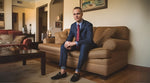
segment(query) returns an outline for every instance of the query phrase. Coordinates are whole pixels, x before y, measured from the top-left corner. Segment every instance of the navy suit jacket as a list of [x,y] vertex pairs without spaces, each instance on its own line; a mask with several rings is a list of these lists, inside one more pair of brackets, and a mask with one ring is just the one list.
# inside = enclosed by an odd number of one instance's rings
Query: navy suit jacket
[[[78,43],[79,47],[81,44],[86,44],[95,45],[93,42],[93,25],[89,22],[85,20],[83,20],[80,30],[80,37]],[[69,35],[66,41],[72,41],[75,36],[76,39],[77,33],[77,27],[76,22],[72,24],[71,27]]]

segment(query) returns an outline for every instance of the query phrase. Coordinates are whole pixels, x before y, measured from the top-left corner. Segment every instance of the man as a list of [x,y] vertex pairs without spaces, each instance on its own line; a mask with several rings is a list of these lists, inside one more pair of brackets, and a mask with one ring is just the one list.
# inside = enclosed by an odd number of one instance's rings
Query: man
[[[80,77],[80,73],[79,73],[81,68],[83,64],[87,59],[89,50],[95,46],[95,44],[93,42],[93,28],[92,24],[87,21],[82,19],[83,13],[81,8],[79,7],[75,7],[73,10],[73,16],[76,22],[71,25],[71,27],[69,35],[65,43],[61,46],[61,50],[59,66],[61,67],[61,71],[56,75],[50,78],[54,80],[66,77],[67,75],[65,68],[66,70],[67,54],[68,51],[79,50],[80,52],[78,64],[74,74],[71,79],[72,82],[74,82],[78,81]],[[76,40],[77,41],[72,41],[75,36]]]

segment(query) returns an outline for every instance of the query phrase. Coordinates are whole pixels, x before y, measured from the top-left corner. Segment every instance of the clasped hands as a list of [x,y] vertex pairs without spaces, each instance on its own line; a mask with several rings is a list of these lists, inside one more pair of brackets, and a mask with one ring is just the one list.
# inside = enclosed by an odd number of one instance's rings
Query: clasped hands
[[65,48],[69,50],[71,50],[71,47],[77,44],[75,43],[77,42],[74,42],[66,41],[64,45]]

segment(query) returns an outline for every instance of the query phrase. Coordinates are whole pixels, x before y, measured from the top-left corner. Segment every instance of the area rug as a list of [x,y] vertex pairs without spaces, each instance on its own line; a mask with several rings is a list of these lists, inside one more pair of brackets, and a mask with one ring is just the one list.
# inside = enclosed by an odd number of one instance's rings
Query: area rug
[[[21,61],[17,62],[2,64],[0,64],[0,83],[73,83],[75,82],[70,82],[70,78],[71,78],[73,74],[69,73],[67,73],[68,75],[67,77],[59,80],[51,80],[50,77],[52,77],[52,76],[57,74],[59,71],[59,69],[49,65],[46,65],[46,75],[41,75],[40,65],[41,65],[39,61],[33,60],[29,60],[28,62],[27,60],[27,65],[23,66]],[[82,78],[78,81],[74,83],[96,83],[92,81],[85,78]]]

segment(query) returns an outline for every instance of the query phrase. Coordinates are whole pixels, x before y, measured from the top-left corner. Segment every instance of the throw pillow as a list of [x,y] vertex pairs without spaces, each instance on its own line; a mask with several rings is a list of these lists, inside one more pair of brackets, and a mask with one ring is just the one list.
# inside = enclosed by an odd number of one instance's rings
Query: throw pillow
[[25,45],[26,47],[30,47],[30,45],[32,42],[32,40],[27,38],[25,40],[24,38],[23,45]]
[[24,41],[23,40],[25,37],[25,35],[19,35],[18,37],[17,35],[13,41],[13,43],[17,43],[19,44]]
[[8,44],[12,42],[13,38],[13,35],[3,34],[1,34],[0,37],[0,43],[8,43]]
[[117,29],[110,28],[106,28],[108,29],[105,29],[103,33],[101,35],[97,40],[96,43],[99,47],[102,46],[105,41],[110,38],[115,34],[116,30]]
[[99,29],[98,27],[94,33],[94,35],[93,39],[94,43],[98,45],[99,42],[103,32],[104,32],[105,29],[100,27]]

